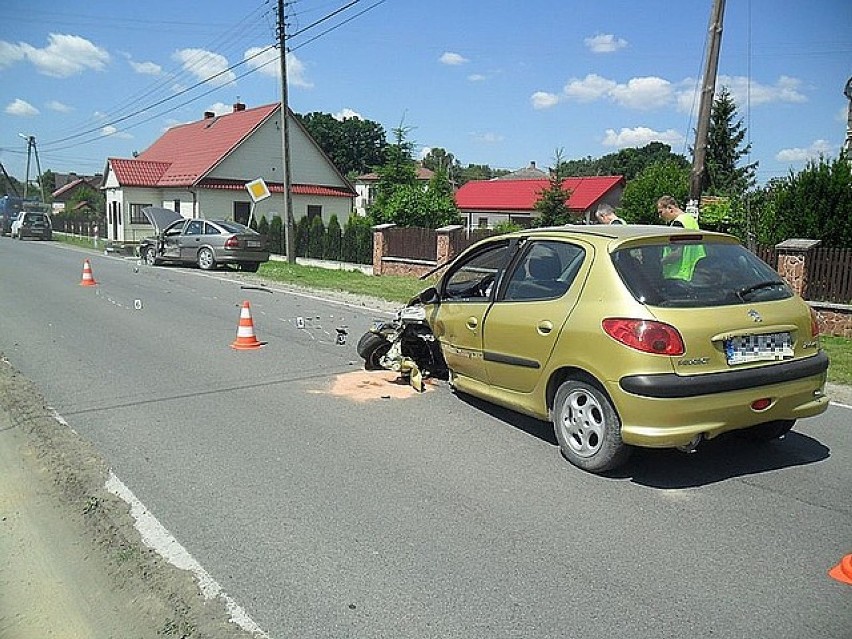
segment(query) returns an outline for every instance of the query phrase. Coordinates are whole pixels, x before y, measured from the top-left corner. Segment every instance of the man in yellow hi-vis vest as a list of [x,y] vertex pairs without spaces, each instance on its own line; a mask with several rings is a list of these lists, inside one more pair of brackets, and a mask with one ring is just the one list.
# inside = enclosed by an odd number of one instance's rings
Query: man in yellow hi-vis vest
[[[662,264],[663,276],[668,279],[678,279],[691,281],[696,263],[706,255],[704,246],[687,244],[679,247],[664,247],[663,252]],[[671,226],[678,226],[689,229],[700,230],[695,217],[681,210],[677,202],[672,196],[664,195],[657,200],[657,208],[659,216]]]

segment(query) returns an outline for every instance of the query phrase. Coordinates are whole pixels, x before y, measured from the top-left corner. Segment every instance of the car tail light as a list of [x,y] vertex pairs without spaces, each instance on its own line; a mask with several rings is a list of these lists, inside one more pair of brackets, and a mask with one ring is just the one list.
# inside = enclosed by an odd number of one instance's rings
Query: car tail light
[[235,237],[230,237],[225,241],[224,246],[227,249],[235,249],[239,248],[239,239]]
[[811,317],[811,329],[812,337],[817,338],[820,334],[819,319],[817,314],[813,307],[809,308]]
[[674,356],[682,355],[685,351],[682,337],[674,327],[661,322],[637,319],[619,318],[609,318],[602,322],[603,329],[608,335],[617,341],[631,348],[647,353]]

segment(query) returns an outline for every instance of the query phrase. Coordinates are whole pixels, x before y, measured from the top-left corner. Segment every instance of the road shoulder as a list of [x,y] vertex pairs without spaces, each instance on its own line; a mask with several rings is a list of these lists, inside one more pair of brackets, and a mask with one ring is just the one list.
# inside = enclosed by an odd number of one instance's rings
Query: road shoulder
[[253,636],[228,621],[226,608],[219,600],[204,600],[192,574],[174,567],[143,544],[126,504],[103,488],[110,471],[93,447],[52,415],[34,385],[1,360],[0,369],[0,497],[0,556],[6,558],[0,576],[0,636],[31,639],[49,636],[105,638],[205,637],[223,639]]

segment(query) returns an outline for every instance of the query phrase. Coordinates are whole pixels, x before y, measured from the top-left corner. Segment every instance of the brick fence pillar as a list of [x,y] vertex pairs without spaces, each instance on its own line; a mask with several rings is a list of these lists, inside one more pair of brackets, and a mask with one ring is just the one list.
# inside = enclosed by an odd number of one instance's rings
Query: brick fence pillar
[[386,255],[387,251],[386,231],[396,225],[392,223],[387,223],[373,226],[373,275],[378,276],[382,275],[383,266],[383,262],[382,258]]
[[450,225],[436,229],[436,264],[440,265],[445,263],[454,257],[452,238],[454,234],[465,228],[461,225]]
[[777,255],[777,271],[800,296],[807,300],[809,275],[808,270],[809,265],[808,252],[820,245],[820,240],[788,239],[776,245]]

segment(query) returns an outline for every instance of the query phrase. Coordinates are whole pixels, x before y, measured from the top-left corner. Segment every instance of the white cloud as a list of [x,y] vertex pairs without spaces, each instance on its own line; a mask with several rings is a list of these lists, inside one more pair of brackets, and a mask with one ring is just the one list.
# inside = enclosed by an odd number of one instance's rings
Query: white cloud
[[[758,82],[752,81],[750,87],[750,102],[752,106],[768,103],[782,102],[787,103],[800,103],[807,102],[807,97],[798,90],[802,84],[800,80],[787,76],[780,76],[774,85],[765,85]],[[744,107],[749,99],[749,82],[747,78],[742,76],[720,76],[717,80],[717,87],[726,86],[740,108]]]
[[[264,75],[280,79],[280,57],[276,48],[269,48],[253,47],[246,50],[243,57],[251,68],[257,69]],[[297,86],[304,88],[311,88],[315,85],[305,77],[305,64],[293,54],[288,52],[286,60],[287,64],[288,85]]]
[[[606,99],[628,109],[643,110],[659,109],[673,105],[678,111],[687,112],[698,109],[700,85],[694,78],[686,78],[676,83],[656,76],[635,77],[622,84],[595,74],[590,74],[583,78],[573,78],[567,82],[560,94],[541,91],[534,93],[531,99],[534,108],[539,109],[549,108],[564,100],[586,103]],[[800,80],[787,76],[780,76],[774,84],[762,84],[742,76],[722,76],[717,77],[717,91],[726,86],[741,112],[748,104],[755,106],[770,103],[801,103],[807,101],[807,96],[802,93]]]
[[119,131],[116,127],[111,125],[106,125],[101,130],[101,136],[107,136],[114,137],[124,139],[132,139],[133,137],[131,134],[124,132]]
[[352,118],[364,120],[361,114],[351,109],[347,108],[343,108],[340,112],[333,114],[333,116],[336,120],[341,121]]
[[793,148],[783,149],[776,154],[775,159],[784,162],[802,162],[813,159],[817,159],[821,156],[832,156],[839,151],[839,146],[833,145],[829,142],[822,139],[814,141],[808,148]]
[[478,82],[486,80],[486,76],[482,74],[471,74],[466,78],[470,81],[473,82]]
[[670,103],[674,94],[673,88],[670,82],[658,77],[651,76],[630,79],[627,83],[618,85],[612,89],[610,96],[619,104],[627,108],[646,110],[663,107]]
[[0,41],[0,69],[10,66],[16,62],[25,58],[25,54],[21,46],[12,44],[5,41]]
[[84,38],[72,35],[51,33],[48,37],[48,45],[42,49],[23,42],[16,45],[6,42],[0,42],[0,67],[8,66],[18,61],[25,59],[35,66],[38,72],[51,77],[64,78],[89,70],[103,71],[110,60],[110,53]]
[[465,58],[461,55],[457,53],[451,52],[445,52],[440,56],[439,61],[443,64],[453,66],[461,65],[467,63],[469,60]]
[[40,114],[39,110],[29,103],[21,99],[16,99],[5,107],[5,113],[15,116],[26,117],[34,116]]
[[684,143],[684,138],[682,134],[672,129],[663,132],[659,132],[649,128],[640,126],[632,128],[622,128],[617,132],[613,129],[607,129],[602,143],[604,146],[620,148],[631,147],[641,147],[646,145],[651,142],[656,141],[662,142],[674,147]]
[[172,58],[183,66],[183,70],[194,76],[197,80],[202,81],[214,78],[209,81],[215,86],[222,86],[234,82],[236,77],[233,71],[227,70],[229,65],[227,60],[224,56],[202,49],[188,48],[175,51]]
[[837,113],[835,119],[839,122],[847,122],[849,118],[849,107],[844,105]]
[[609,95],[617,87],[617,83],[595,74],[589,74],[583,79],[573,79],[568,82],[563,89],[563,94],[566,98],[576,100],[580,102],[588,102],[596,100]]
[[626,47],[628,45],[627,41],[622,38],[618,38],[612,34],[600,34],[587,38],[584,41],[585,45],[594,53],[610,53]]
[[[748,106],[757,106],[774,103],[790,103],[795,104],[807,102],[808,98],[800,90],[802,82],[798,79],[787,76],[782,76],[773,84],[763,84],[743,76],[737,76],[719,75],[716,81],[716,96],[720,92],[722,87],[726,87],[731,95],[740,113],[744,113]],[[693,78],[689,78],[679,83],[682,88],[677,91],[676,98],[678,110],[684,112],[697,111],[700,100],[699,95],[701,88],[700,83]]]
[[559,96],[555,94],[544,92],[536,92],[530,98],[533,108],[538,110],[550,108],[556,105],[559,101]]
[[472,133],[471,136],[475,141],[487,144],[493,144],[501,142],[504,140],[504,136],[496,133],[490,132],[485,132],[483,133]]
[[67,105],[58,101],[53,100],[46,103],[46,107],[51,110],[62,113],[70,113],[73,109]]
[[209,106],[205,111],[210,111],[219,116],[227,114],[233,111],[233,104],[226,104],[221,102],[217,102]]
[[641,110],[648,110],[664,107],[672,101],[674,90],[670,82],[655,76],[632,78],[624,85],[595,74],[589,74],[584,79],[573,78],[564,87],[560,96],[539,92],[534,96],[549,96],[539,108],[553,106],[557,101],[569,100],[585,103],[607,98],[626,108]]
[[425,158],[431,153],[432,147],[425,146],[420,149],[420,150],[418,154],[418,158],[419,160],[423,160]]
[[162,72],[162,67],[156,63],[150,62],[135,62],[130,59],[129,63],[135,72],[144,75],[159,76]]

